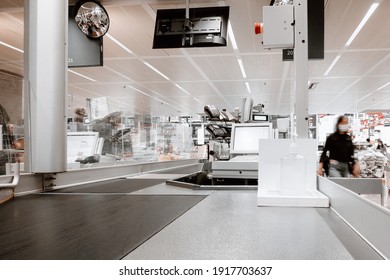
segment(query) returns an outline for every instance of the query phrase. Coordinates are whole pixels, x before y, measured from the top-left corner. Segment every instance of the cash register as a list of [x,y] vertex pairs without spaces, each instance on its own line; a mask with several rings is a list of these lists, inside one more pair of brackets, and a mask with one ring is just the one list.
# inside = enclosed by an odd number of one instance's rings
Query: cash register
[[229,153],[230,155],[230,160],[226,161],[216,161],[212,163],[212,170],[210,174],[212,178],[231,178],[258,179],[258,161],[259,139],[269,139],[273,138],[272,123],[258,123],[233,123],[232,127],[230,149]]

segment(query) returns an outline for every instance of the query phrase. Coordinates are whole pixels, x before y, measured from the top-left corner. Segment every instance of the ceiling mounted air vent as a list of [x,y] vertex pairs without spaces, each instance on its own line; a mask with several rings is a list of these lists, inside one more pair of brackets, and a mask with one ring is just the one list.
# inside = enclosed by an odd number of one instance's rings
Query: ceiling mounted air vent
[[314,90],[317,86],[319,83],[317,82],[311,82],[308,87],[309,90]]

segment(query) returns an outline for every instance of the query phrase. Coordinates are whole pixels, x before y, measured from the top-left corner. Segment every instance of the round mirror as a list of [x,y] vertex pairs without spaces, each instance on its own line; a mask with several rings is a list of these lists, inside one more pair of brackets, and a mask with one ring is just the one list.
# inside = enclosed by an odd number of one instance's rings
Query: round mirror
[[100,4],[96,2],[90,1],[81,1],[76,4],[75,9],[75,20],[79,28],[83,33],[89,37],[94,38],[98,38],[104,35],[108,31],[109,27],[109,19],[107,11]]

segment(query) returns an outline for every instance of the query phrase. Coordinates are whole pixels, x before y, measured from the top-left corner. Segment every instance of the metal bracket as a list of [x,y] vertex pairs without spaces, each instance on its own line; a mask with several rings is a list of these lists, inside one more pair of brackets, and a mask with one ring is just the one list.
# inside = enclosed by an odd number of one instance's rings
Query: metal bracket
[[12,181],[11,182],[11,183],[0,184],[0,188],[14,188],[18,185],[19,181],[20,171],[20,164],[18,163],[16,163]]
[[11,182],[10,183],[6,183],[0,184],[0,190],[3,189],[12,189],[12,195],[10,195],[2,199],[0,199],[0,204],[13,198],[15,194],[15,188],[18,184],[19,183],[20,169],[20,165],[21,164],[17,163],[13,166],[15,166],[13,177]]
[[51,189],[57,185],[55,184],[56,178],[56,173],[44,173],[42,178],[42,182],[43,190],[45,191]]

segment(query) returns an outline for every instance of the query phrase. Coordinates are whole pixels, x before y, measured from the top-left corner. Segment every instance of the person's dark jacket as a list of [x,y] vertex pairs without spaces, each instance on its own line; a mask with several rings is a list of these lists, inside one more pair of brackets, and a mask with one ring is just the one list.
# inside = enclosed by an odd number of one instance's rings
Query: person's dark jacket
[[[329,135],[327,139],[322,153],[320,158],[320,162],[324,163],[324,168],[327,174],[326,165],[329,165],[329,160],[335,160],[339,162],[348,163],[350,168],[350,173],[355,162],[354,155],[354,150],[355,148],[353,144],[352,139],[348,134],[341,134],[337,132],[330,135]],[[327,153],[329,150],[329,159]]]

